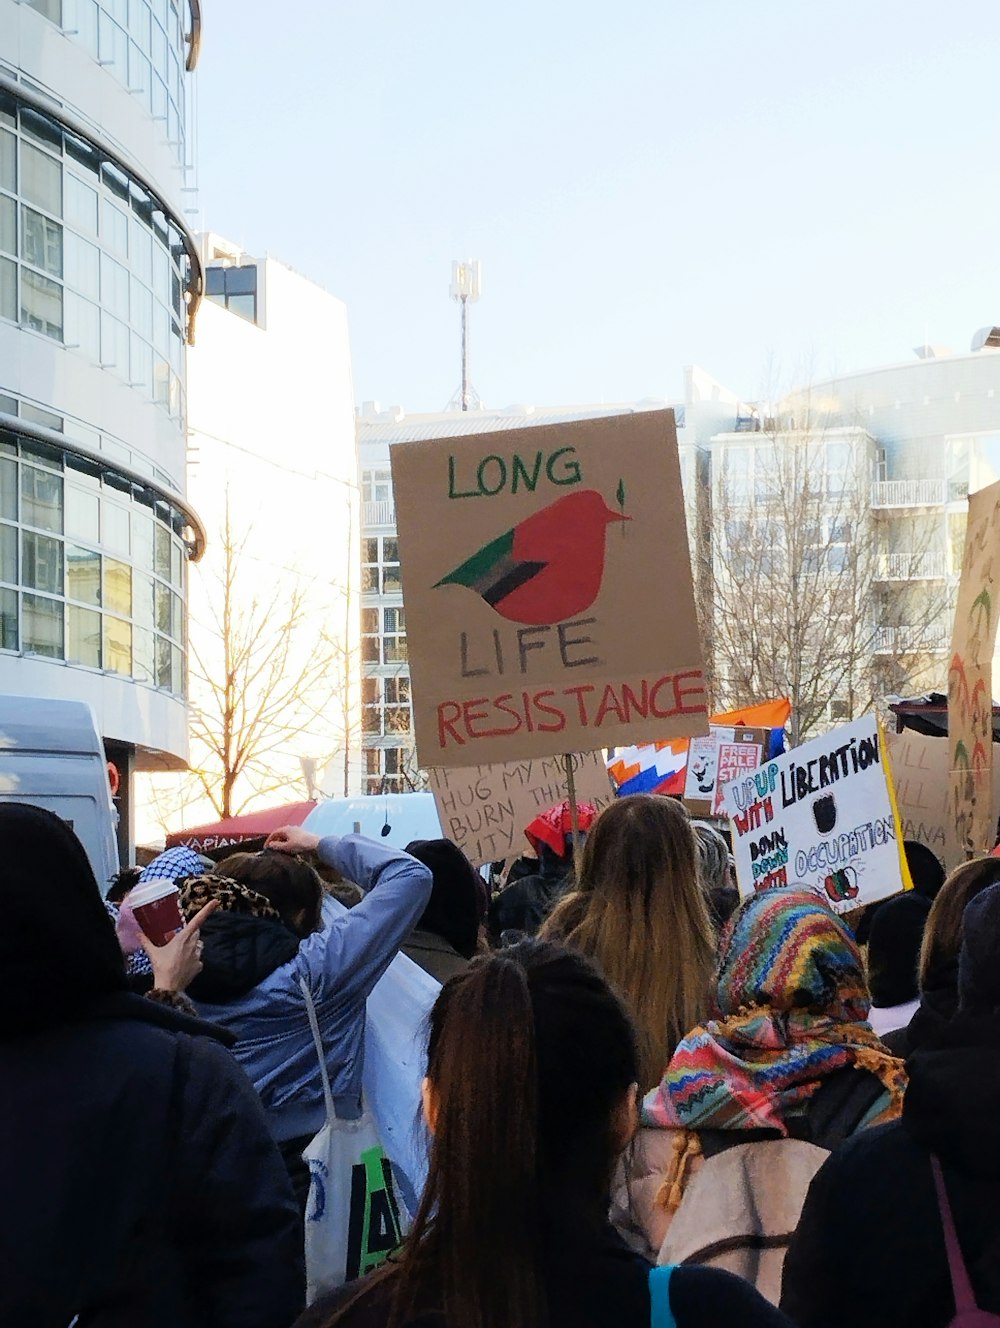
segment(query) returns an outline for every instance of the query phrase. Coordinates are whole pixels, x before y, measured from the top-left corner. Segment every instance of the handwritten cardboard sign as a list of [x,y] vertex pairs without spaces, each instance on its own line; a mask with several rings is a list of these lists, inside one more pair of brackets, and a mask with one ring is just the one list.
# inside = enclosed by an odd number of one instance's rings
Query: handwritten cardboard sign
[[[529,847],[522,831],[540,812],[567,799],[567,780],[563,757],[549,757],[497,765],[454,768],[431,768],[429,777],[442,830],[477,865],[519,855]],[[601,811],[615,799],[602,751],[572,755],[577,802],[591,802]]]
[[757,768],[761,764],[770,741],[770,732],[764,729],[711,724],[709,735],[692,739],[689,746],[683,798],[684,803],[695,816],[725,816],[723,787],[734,775]]
[[[921,843],[930,849],[949,871],[966,859],[955,832],[954,822],[949,812],[949,783],[950,749],[948,738],[924,735],[908,729],[900,733],[887,733],[886,740],[904,839]],[[992,766],[991,817],[995,825],[1000,810],[1000,762]]]
[[706,733],[707,713],[701,649],[695,611],[673,412],[657,411],[394,446],[391,455],[412,683],[415,734],[420,764],[425,768],[475,765]]
[[996,824],[992,809],[992,710],[993,692],[992,663],[1000,611],[1000,482],[970,496],[963,563],[953,630],[948,680],[949,812],[950,830],[960,847],[962,860],[993,848]]
[[789,884],[804,884],[822,892],[836,912],[846,912],[910,887],[901,848],[902,836],[881,730],[874,715],[868,715],[771,760],[750,774],[733,779],[725,788],[726,809],[731,819],[733,848],[741,894]]

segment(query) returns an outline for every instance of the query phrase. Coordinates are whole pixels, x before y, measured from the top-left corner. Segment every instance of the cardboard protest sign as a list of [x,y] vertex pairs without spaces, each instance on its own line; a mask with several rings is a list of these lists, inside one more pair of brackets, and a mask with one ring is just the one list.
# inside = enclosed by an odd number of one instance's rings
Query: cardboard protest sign
[[656,411],[394,446],[391,452],[418,755],[423,768],[476,765],[704,733],[708,730],[702,658],[695,610],[673,413]]
[[911,885],[901,850],[902,835],[881,731],[875,715],[868,715],[771,760],[749,775],[735,778],[725,789],[726,809],[731,819],[733,847],[739,885],[742,895],[787,884],[803,884],[821,891],[836,911],[845,912],[901,891]]
[[770,740],[770,730],[711,724],[709,736],[691,739],[689,747],[683,797],[686,806],[696,816],[725,816],[723,788],[734,775],[757,768],[762,762]]
[[692,738],[689,743],[683,795],[683,800],[694,815],[708,815],[714,800],[718,760],[719,731],[714,725],[708,735]]
[[[949,871],[966,859],[955,832],[954,822],[949,813],[949,786],[950,746],[947,738],[921,734],[907,728],[901,733],[886,733],[886,745],[892,769],[903,838],[923,844],[935,854]],[[991,818],[995,824],[1000,811],[1000,762],[992,766]]]
[[759,767],[764,756],[765,742],[755,734],[738,730],[731,739],[719,742],[715,793],[712,810],[714,816],[724,815],[724,796],[726,786],[735,779]]
[[1000,482],[970,496],[962,571],[953,630],[948,681],[949,811],[950,831],[954,835],[964,859],[993,848],[996,824],[991,805],[993,752],[992,731],[992,659],[995,647],[1000,603]]
[[[443,833],[464,851],[475,866],[520,854],[528,849],[522,830],[542,811],[567,799],[567,780],[563,756],[476,767],[433,768],[428,772]],[[602,751],[572,755],[577,802],[592,802],[600,812],[615,799]]]

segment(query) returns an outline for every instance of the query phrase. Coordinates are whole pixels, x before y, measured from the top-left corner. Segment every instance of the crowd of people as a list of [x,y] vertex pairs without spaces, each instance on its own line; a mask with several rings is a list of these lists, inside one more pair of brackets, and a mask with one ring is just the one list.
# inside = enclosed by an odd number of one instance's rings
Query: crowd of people
[[[973,859],[947,875],[927,848],[907,846],[915,889],[849,916],[837,916],[817,893],[793,884],[739,900],[725,836],[672,799],[637,794],[580,819],[582,847],[557,810],[528,829],[538,857],[511,865],[495,894],[451,842],[418,840],[404,852],[356,835],[320,838],[293,826],[272,834],[264,850],[209,863],[184,848],[121,875],[104,898],[81,845],[62,819],[35,807],[0,803],[5,909],[0,934],[0,1193],[0,1323],[18,1328],[555,1328],[898,1325],[907,1328],[1000,1322],[1000,1210],[993,1202],[1000,1164],[1000,1077],[990,1057],[1000,1046],[1000,857]],[[427,1127],[426,1178],[398,1249],[375,1269],[306,1303],[304,1236],[317,1179],[302,1157],[333,1105],[340,1121],[362,1116],[367,1000],[400,953],[441,984],[426,1028],[426,1072],[411,1108]],[[132,888],[163,878],[177,883],[184,927],[160,947],[143,935],[128,902]]]

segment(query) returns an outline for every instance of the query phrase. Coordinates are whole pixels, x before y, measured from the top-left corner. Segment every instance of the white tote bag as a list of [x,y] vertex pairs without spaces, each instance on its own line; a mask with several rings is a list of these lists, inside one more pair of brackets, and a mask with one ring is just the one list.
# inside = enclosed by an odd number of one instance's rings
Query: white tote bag
[[306,980],[300,980],[320,1068],[326,1106],[326,1122],[302,1154],[311,1174],[305,1217],[305,1257],[308,1303],[379,1265],[401,1242],[410,1218],[400,1203],[391,1164],[382,1147],[373,1118],[362,1099],[362,1114],[356,1121],[337,1118],[315,1006]]

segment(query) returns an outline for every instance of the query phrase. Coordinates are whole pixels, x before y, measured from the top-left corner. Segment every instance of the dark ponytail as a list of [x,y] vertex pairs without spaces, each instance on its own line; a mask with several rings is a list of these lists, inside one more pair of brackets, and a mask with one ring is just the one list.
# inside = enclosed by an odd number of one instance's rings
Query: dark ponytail
[[543,1319],[540,1299],[537,1069],[532,1002],[525,968],[514,960],[500,954],[457,975],[443,989],[431,1015],[427,1073],[438,1103],[427,1184],[402,1261],[392,1321],[402,1323],[426,1308],[420,1295],[429,1285],[439,1289],[446,1323],[464,1328],[535,1328]]
[[377,1286],[391,1287],[390,1328],[400,1328],[425,1315],[442,1314],[448,1328],[543,1328],[549,1318],[543,1274],[553,1241],[571,1242],[587,1227],[599,1228],[606,1218],[608,1189],[620,1142],[613,1123],[614,1113],[640,1072],[635,1030],[623,1005],[591,962],[577,952],[552,943],[528,942],[476,960],[444,986],[431,1013],[427,1072],[437,1110],[427,1183],[417,1215],[399,1259],[372,1274],[326,1324],[350,1323],[354,1306]]

